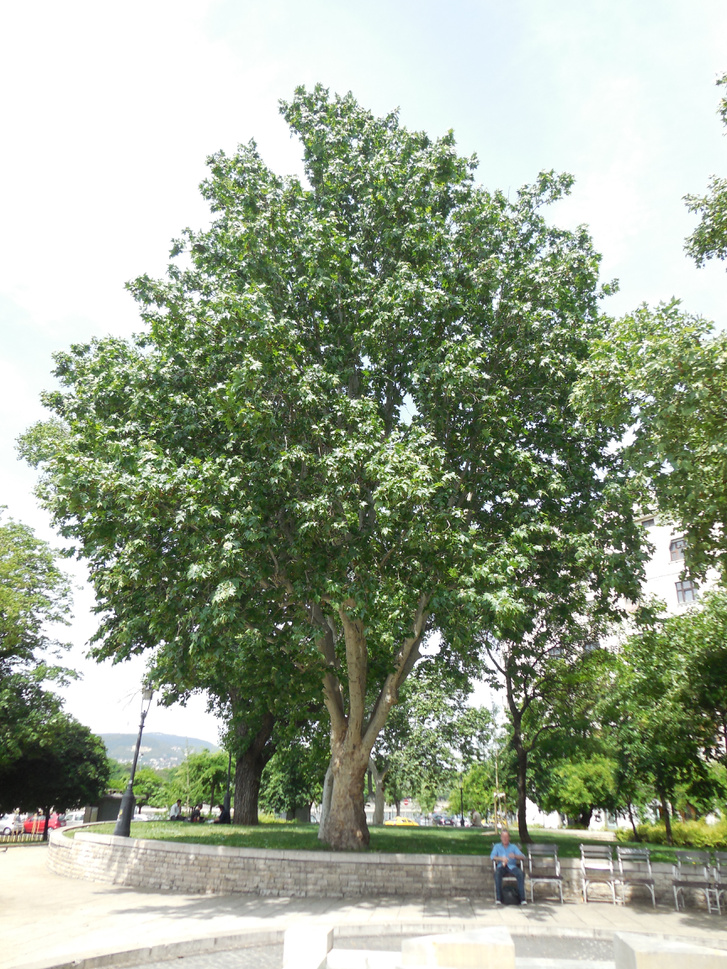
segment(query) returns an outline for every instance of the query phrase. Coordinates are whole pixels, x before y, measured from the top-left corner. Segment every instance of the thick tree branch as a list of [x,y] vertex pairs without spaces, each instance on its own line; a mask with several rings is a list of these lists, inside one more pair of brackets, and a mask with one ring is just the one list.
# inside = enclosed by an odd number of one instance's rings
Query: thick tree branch
[[429,595],[422,595],[418,603],[413,626],[413,635],[406,639],[397,655],[394,670],[386,679],[377,699],[365,731],[364,744],[372,748],[378,734],[383,728],[389,712],[398,700],[398,691],[419,656],[419,646],[424,635],[429,614],[428,609]]
[[348,600],[339,607],[339,613],[343,626],[345,641],[349,692],[349,708],[348,727],[349,735],[354,741],[361,737],[365,713],[365,706],[367,679],[367,661],[368,657],[364,627],[361,619],[352,619],[347,611],[356,605],[353,600]]
[[346,721],[341,684],[337,676],[333,671],[338,664],[335,649],[335,629],[316,602],[308,606],[311,622],[319,631],[315,640],[317,649],[324,658],[327,667],[323,677],[323,684],[324,702],[331,718],[332,729],[339,733],[346,729]]

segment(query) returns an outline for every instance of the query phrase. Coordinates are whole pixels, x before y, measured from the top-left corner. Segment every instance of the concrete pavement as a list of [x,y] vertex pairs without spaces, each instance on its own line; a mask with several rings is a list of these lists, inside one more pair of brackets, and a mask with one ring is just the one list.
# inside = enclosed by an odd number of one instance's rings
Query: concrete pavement
[[494,905],[489,899],[401,899],[384,897],[367,900],[278,898],[238,895],[203,896],[141,891],[63,877],[46,869],[46,846],[11,847],[0,855],[0,969],[47,969],[71,964],[88,969],[122,962],[109,956],[143,949],[127,962],[140,963],[196,951],[221,951],[238,946],[244,933],[248,942],[280,940],[280,932],[291,926],[316,923],[343,926],[352,933],[370,937],[380,933],[425,934],[501,925],[520,935],[571,933],[594,939],[616,931],[646,933],[688,940],[727,950],[727,913],[720,916],[696,909],[676,913],[671,898],[664,897],[655,911],[650,904],[613,905],[609,902],[569,903],[546,902],[520,908]]

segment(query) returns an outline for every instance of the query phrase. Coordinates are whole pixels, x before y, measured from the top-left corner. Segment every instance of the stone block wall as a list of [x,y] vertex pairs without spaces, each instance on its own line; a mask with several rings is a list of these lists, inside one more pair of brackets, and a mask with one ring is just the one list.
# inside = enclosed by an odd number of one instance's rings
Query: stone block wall
[[[49,867],[58,874],[143,889],[177,891],[183,893],[237,893],[273,896],[344,897],[382,896],[494,898],[492,871],[489,853],[482,856],[390,855],[251,849],[122,838],[85,830],[70,838],[60,829],[50,832]],[[562,863],[565,896],[570,900],[582,899],[579,861],[565,858]],[[657,897],[668,902],[671,897],[671,865],[654,865]],[[545,889],[536,887],[536,899],[548,897]]]

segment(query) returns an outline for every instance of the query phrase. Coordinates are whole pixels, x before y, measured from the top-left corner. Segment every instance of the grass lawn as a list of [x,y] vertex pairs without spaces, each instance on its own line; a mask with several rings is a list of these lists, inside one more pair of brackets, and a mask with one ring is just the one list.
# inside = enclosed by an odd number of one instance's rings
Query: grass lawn
[[[193,825],[177,822],[161,822],[131,823],[131,836],[135,838],[171,841],[183,843],[284,850],[326,850],[317,839],[318,825],[290,822],[261,824],[257,826],[223,826],[208,824]],[[492,844],[498,839],[493,831],[470,828],[428,827],[372,827],[369,851],[376,853],[459,855],[489,855]],[[529,831],[534,842],[557,844],[560,858],[580,858],[580,843],[599,844],[604,841],[580,831],[549,830],[534,828]],[[670,862],[674,861],[674,849],[658,845],[643,844],[651,850],[652,862]],[[113,834],[115,823],[95,825],[91,830],[95,832]],[[66,833],[72,837],[79,829],[71,828]],[[519,842],[513,830],[513,841]]]

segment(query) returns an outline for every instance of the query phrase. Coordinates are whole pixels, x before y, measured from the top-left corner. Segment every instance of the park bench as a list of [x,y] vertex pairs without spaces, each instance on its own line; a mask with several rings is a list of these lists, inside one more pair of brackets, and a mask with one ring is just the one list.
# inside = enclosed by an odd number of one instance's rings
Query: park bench
[[616,897],[615,884],[617,879],[614,874],[612,853],[610,845],[588,845],[580,844],[582,887],[584,902],[588,903],[588,893],[590,888],[596,885],[606,885],[610,890],[613,903],[616,904]]
[[714,851],[714,883],[721,912],[722,896],[727,890],[727,851]]
[[691,891],[704,894],[710,914],[714,905],[720,915],[720,893],[717,887],[712,883],[710,868],[710,857],[708,852],[700,851],[676,851],[676,862],[673,866],[672,875],[672,882],[676,911],[680,908],[679,900],[681,896],[682,904],[685,908],[685,893]]
[[625,890],[627,886],[634,888],[645,888],[651,895],[653,907],[656,908],[655,893],[655,882],[652,870],[649,850],[645,848],[625,847],[617,846],[617,855],[619,868],[618,881],[620,886],[621,902],[625,904]]
[[539,884],[544,884],[556,887],[560,897],[561,904],[563,904],[563,897],[562,878],[557,846],[544,844],[532,844],[527,847],[528,861],[528,873],[530,885],[531,902],[534,901],[534,885]]

